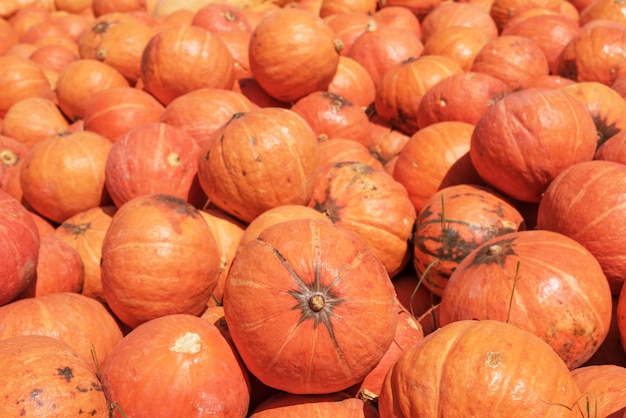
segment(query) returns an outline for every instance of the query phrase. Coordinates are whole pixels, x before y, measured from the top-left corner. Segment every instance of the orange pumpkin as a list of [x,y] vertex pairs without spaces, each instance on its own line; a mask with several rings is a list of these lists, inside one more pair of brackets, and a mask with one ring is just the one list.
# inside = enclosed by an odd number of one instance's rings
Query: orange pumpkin
[[580,10],[580,24],[583,25],[591,21],[601,19],[608,19],[616,21],[623,25],[626,25],[626,7],[622,2],[613,0],[599,0],[591,2],[588,6]]
[[167,105],[181,95],[200,88],[209,88],[230,89],[234,84],[233,57],[223,41],[205,29],[195,26],[179,26],[160,31],[152,37],[143,50],[141,61],[141,79],[145,90],[152,94],[163,104]]
[[312,395],[297,395],[282,392],[274,395],[263,402],[254,409],[249,416],[249,418],[287,418],[296,416],[302,418],[314,418],[324,416],[362,418],[377,418],[378,414],[375,407],[369,404],[361,399],[350,396],[344,392],[339,392],[330,394]]
[[266,229],[254,240],[241,247],[233,262],[224,290],[224,314],[234,343],[248,369],[266,385],[295,394],[325,394],[343,390],[363,379],[378,363],[392,342],[398,317],[397,304],[391,283],[382,264],[360,236],[322,220],[296,219],[274,225]]
[[191,24],[205,29],[212,33],[229,32],[238,31],[251,33],[252,29],[245,16],[239,9],[232,5],[225,3],[208,3],[195,12]]
[[451,275],[443,293],[440,308],[440,322],[442,326],[455,321],[470,319],[489,319],[503,321],[528,331],[547,342],[571,369],[580,366],[592,356],[607,336],[611,318],[611,293],[607,279],[598,261],[585,247],[565,235],[545,230],[516,231],[495,237],[480,245],[461,262]]
[[461,26],[454,26],[442,29],[435,33],[426,41],[424,46],[423,55],[432,55],[449,57],[458,63],[464,71],[470,71],[474,62],[475,58],[488,43],[490,39],[483,29]]
[[371,14],[375,13],[377,9],[377,0],[323,0],[320,8],[319,15],[322,17],[330,16],[343,13],[357,12]]
[[384,169],[391,175],[393,172],[393,167],[398,156],[411,137],[401,132],[387,123],[383,122],[377,115],[373,115],[370,119],[370,127],[372,134],[372,140],[368,147],[372,155],[383,164]]
[[42,69],[53,71],[59,73],[65,65],[78,59],[78,55],[74,53],[74,51],[69,48],[62,45],[43,45],[34,50],[30,56],[29,59],[40,65]]
[[8,110],[3,119],[1,129],[2,134],[10,137],[20,142],[30,149],[38,142],[43,139],[62,133],[68,128],[69,124],[53,100],[40,97],[31,97],[19,101],[13,104]]
[[491,189],[482,186],[463,184],[444,188],[425,201],[418,215],[413,240],[414,244],[413,263],[418,276],[423,278],[423,284],[436,295],[441,296],[451,275],[455,272],[461,262],[477,247],[495,237],[525,229],[523,217],[513,205]]
[[[107,139],[97,134],[85,131],[66,133],[42,140],[33,146],[25,157],[20,174],[20,181],[24,198],[38,213],[55,222],[59,223],[84,210],[94,207],[107,204],[111,201],[105,186],[105,164],[110,150],[113,144]],[[78,177],[81,181],[77,182]]]
[[388,26],[406,30],[413,33],[421,40],[423,39],[423,34],[422,25],[419,20],[418,17],[407,8],[400,6],[385,6],[377,10],[372,14],[370,14],[374,22],[379,26]]
[[328,92],[342,96],[356,105],[366,108],[374,102],[375,96],[375,87],[370,75],[363,66],[353,59],[346,56],[340,56],[338,68],[331,82],[327,88]]
[[249,45],[251,37],[251,31],[228,31],[216,33],[217,37],[223,41],[227,47],[233,58],[233,76],[235,80],[252,76],[249,60]]
[[24,335],[0,341],[0,358],[2,358],[2,376],[5,383],[0,390],[0,395],[5,401],[0,409],[3,415],[16,417],[21,415],[74,416],[85,414],[97,418],[109,418],[108,403],[96,374],[89,368],[88,363],[64,342],[54,337],[39,335]]
[[442,0],[383,0],[379,3],[379,7],[383,8],[386,7],[404,7],[408,9],[412,12],[422,21],[431,12],[442,4]]
[[626,164],[626,132],[622,131],[607,139],[601,146],[600,144],[594,156],[594,160],[601,160],[612,161],[624,164]]
[[[112,417],[192,416],[210,412],[212,416],[220,417],[245,418],[250,400],[247,375],[232,348],[222,335],[218,328],[207,320],[190,315],[176,314],[154,319],[132,330],[111,352],[101,369],[102,388],[108,400],[120,408],[112,408]],[[163,386],[164,381],[173,383]]]
[[202,148],[198,164],[198,175],[202,188],[215,206],[247,223],[266,210],[282,204],[306,204],[309,200],[314,184],[314,176],[318,163],[317,139],[315,133],[302,117],[293,111],[279,108],[263,108],[243,113],[236,113],[231,120],[214,133],[214,139],[207,141]]
[[0,135],[0,190],[6,192],[19,201],[22,197],[21,187],[19,187],[19,173],[23,159],[28,152],[28,148],[23,144],[8,136]]
[[334,223],[340,227],[356,233],[368,244],[374,253],[383,264],[390,277],[397,275],[407,264],[411,256],[408,241],[412,231],[416,215],[415,210],[404,187],[384,171],[377,170],[363,163],[348,161],[320,167],[311,198],[308,205],[325,214]]
[[197,167],[200,148],[191,136],[181,129],[160,122],[144,123],[131,129],[114,143],[107,158],[105,168],[105,185],[115,205],[119,207],[135,197],[153,193],[162,193],[182,199],[199,208],[206,202],[206,197],[202,191],[197,178]]
[[489,12],[499,30],[502,30],[503,27],[518,14],[531,9],[546,9],[558,11],[560,7],[560,0],[494,0]]
[[219,249],[208,225],[198,211],[191,204],[172,196],[161,194],[149,194],[133,198],[116,211],[102,243],[101,281],[106,302],[121,321],[132,328],[153,319],[171,314],[182,313],[197,315],[202,313],[218,280],[220,261]]
[[612,418],[622,418],[626,410],[626,386],[623,384],[626,379],[626,368],[611,364],[585,366],[572,370],[572,375],[585,397],[585,399],[579,403],[588,402],[590,411],[597,411],[597,416]]
[[444,2],[425,17],[422,23],[423,40],[426,42],[438,32],[451,27],[460,26],[477,29],[483,32],[488,39],[493,39],[497,37],[499,32],[494,21],[488,12],[479,6],[466,2]]
[[[465,416],[469,413],[478,416],[494,415],[512,417],[540,416],[545,417],[580,417],[576,404],[581,394],[567,367],[550,346],[534,335],[507,323],[491,320],[476,321],[466,320],[449,324],[430,334],[405,352],[391,369],[385,379],[378,403],[380,415],[386,417],[394,417],[438,416],[441,411],[457,416]],[[464,379],[459,379],[459,372],[463,375]],[[518,391],[523,389],[523,397]]]
[[101,265],[102,243],[117,207],[112,205],[90,208],[67,219],[55,229],[54,235],[62,239],[78,252],[84,265],[85,275],[81,293],[101,302],[105,302],[101,280]]
[[373,168],[379,170],[384,170],[382,163],[372,155],[366,146],[351,139],[343,138],[332,138],[328,140],[321,141],[318,145],[320,156],[319,165],[323,166],[327,164],[332,164],[344,162],[355,161],[369,165]]
[[0,118],[3,118],[10,107],[15,103],[23,99],[33,97],[39,97],[51,100],[54,96],[50,84],[41,67],[32,61],[26,58],[10,54],[0,56],[0,90],[3,92],[0,96]]
[[[480,176],[491,186],[509,196],[522,201],[538,202],[551,181],[562,171],[574,164],[592,159],[595,152],[597,141],[596,128],[591,117],[583,104],[572,96],[558,90],[529,88],[514,92],[506,96],[488,109],[477,123],[472,135],[470,150],[471,159]],[[539,155],[537,149],[542,149]]]
[[286,102],[294,101],[314,91],[325,90],[334,77],[339,61],[339,52],[343,46],[335,40],[335,33],[320,17],[302,9],[284,8],[263,18],[254,29],[249,47],[249,58],[252,75],[267,93],[278,100]]

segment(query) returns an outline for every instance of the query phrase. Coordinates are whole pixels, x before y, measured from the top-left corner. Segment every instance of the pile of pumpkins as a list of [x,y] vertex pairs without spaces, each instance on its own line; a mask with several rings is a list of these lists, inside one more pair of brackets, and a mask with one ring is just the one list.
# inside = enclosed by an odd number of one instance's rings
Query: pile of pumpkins
[[626,4],[612,0],[227,0],[4,0],[0,6],[0,366],[0,416],[189,417],[426,417],[463,416],[626,417],[626,74]]

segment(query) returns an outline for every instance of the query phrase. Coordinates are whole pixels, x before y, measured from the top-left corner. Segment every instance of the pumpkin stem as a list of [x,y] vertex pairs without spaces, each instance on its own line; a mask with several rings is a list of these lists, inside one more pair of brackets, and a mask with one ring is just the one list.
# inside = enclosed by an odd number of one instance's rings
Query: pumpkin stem
[[315,294],[308,300],[308,305],[311,310],[315,312],[319,312],[323,309],[325,305],[325,301],[323,295],[319,294]]
[[201,349],[202,344],[201,337],[196,333],[188,332],[177,339],[172,347],[170,347],[170,351],[181,353],[193,354],[198,353]]
[[5,149],[1,151],[0,152],[0,161],[1,161],[3,165],[7,165],[12,166],[16,164],[18,162],[19,158],[17,153],[11,150]]
[[334,47],[337,53],[339,53],[345,48],[345,44],[339,39],[334,39],[333,43],[334,45]]
[[493,244],[487,248],[486,254],[490,256],[497,255],[501,254],[502,250],[502,246],[498,244]]

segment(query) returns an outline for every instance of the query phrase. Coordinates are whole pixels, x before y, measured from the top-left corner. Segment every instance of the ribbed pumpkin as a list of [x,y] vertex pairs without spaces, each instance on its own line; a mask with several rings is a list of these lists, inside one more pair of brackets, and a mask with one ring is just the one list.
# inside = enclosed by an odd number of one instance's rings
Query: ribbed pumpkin
[[306,204],[309,200],[314,184],[313,176],[317,168],[318,157],[317,140],[315,133],[302,117],[290,110],[278,108],[263,108],[243,113],[236,113],[231,120],[214,133],[215,138],[206,142],[201,151],[198,166],[198,175],[202,188],[215,206],[247,223],[266,210],[282,204]]
[[560,417],[580,417],[576,404],[581,394],[567,367],[549,345],[534,335],[507,323],[490,320],[477,321],[467,320],[449,324],[428,335],[404,353],[387,374],[378,403],[380,415],[384,417],[421,418],[441,416],[441,410],[452,416]]
[[249,370],[266,385],[295,394],[320,394],[340,391],[360,381],[377,365],[392,342],[398,317],[397,312],[398,307],[393,288],[382,264],[359,236],[327,222],[319,220],[297,219],[276,224],[264,230],[256,239],[245,244],[234,259],[224,290],[224,311],[233,342]]
[[3,267],[0,274],[0,280],[3,284],[0,288],[0,306],[8,303],[16,298],[35,278],[39,254],[40,240],[35,222],[24,206],[15,198],[3,190],[0,190],[0,261]]
[[592,160],[597,142],[596,127],[585,106],[571,95],[557,90],[529,88],[509,94],[488,109],[477,123],[472,135],[470,150],[470,157],[477,171],[486,182],[498,190],[516,199],[531,202],[538,202],[551,181],[563,170],[579,162]]
[[291,102],[315,91],[325,90],[332,80],[339,62],[339,52],[343,46],[335,40],[335,33],[320,17],[304,10],[293,8],[285,8],[263,18],[254,28],[249,48],[250,68],[253,76],[268,94],[280,101]]
[[384,171],[377,170],[363,163],[349,161],[324,166],[319,169],[311,198],[308,205],[324,214],[338,226],[356,233],[368,244],[374,253],[383,264],[390,277],[397,275],[406,265],[410,257],[409,241],[415,220],[416,212],[403,186]]
[[205,29],[195,26],[177,26],[159,32],[151,38],[143,50],[140,76],[145,90],[152,94],[163,104],[167,105],[176,98],[191,91],[201,88],[211,88],[230,89],[234,84],[233,57],[223,41]]
[[[116,321],[103,304],[89,297],[75,293],[61,292],[31,298],[21,299],[0,307],[0,339],[5,339],[20,335],[44,335],[60,339],[73,348],[83,359],[87,363],[87,367],[95,373],[100,365],[106,358],[111,350],[122,338],[122,333]],[[80,324],[80,332],[76,332],[77,324]],[[73,309],[66,309],[69,305]]]
[[59,224],[72,216],[87,209],[111,203],[105,184],[105,165],[108,154],[113,144],[107,139],[95,133],[84,131],[78,131],[73,133],[65,133],[39,141],[24,158],[24,164],[20,172],[20,182],[25,200],[41,215]]
[[414,244],[413,263],[418,276],[423,278],[423,284],[436,295],[441,296],[451,275],[465,258],[476,248],[494,237],[525,229],[523,217],[514,206],[500,195],[489,188],[482,186],[461,184],[444,188],[427,200],[418,215],[413,240]]
[[109,401],[114,402],[119,408],[112,407],[112,417],[201,416],[208,414],[224,418],[245,418],[250,398],[247,375],[235,353],[218,328],[207,320],[190,315],[179,314],[165,316],[148,322],[131,331],[111,352],[101,369],[102,387]]
[[89,368],[88,363],[63,341],[53,337],[38,335],[23,335],[0,341],[0,356],[1,360],[0,377],[5,382],[0,390],[3,401],[0,407],[0,414],[7,417],[30,416],[77,416],[86,415],[97,418],[109,418],[108,403],[96,374]]
[[571,370],[580,366],[594,354],[607,335],[611,318],[611,293],[607,279],[595,257],[580,244],[565,235],[545,230],[528,230],[502,235],[485,242],[469,254],[459,265],[451,276],[443,293],[440,308],[440,322],[443,327],[450,322],[467,319],[490,319],[504,321],[533,333],[550,345]]
[[622,255],[626,250],[624,241],[620,237],[625,233],[624,229],[626,214],[624,207],[624,195],[626,191],[626,166],[612,161],[590,161],[576,164],[565,170],[550,184],[539,203],[537,223],[538,228],[558,232],[574,239],[588,249],[600,263],[610,284],[613,294],[618,294],[626,277],[626,264]]
[[85,275],[81,293],[104,303],[101,279],[101,266],[102,242],[117,208],[112,205],[104,205],[85,210],[67,219],[55,229],[54,235],[62,239],[78,252],[84,265]]

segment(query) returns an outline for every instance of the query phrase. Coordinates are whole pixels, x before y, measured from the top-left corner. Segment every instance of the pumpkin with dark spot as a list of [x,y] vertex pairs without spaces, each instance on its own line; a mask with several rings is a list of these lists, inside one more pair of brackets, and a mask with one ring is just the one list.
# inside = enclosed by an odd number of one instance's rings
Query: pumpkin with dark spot
[[496,192],[487,187],[475,185],[458,185],[444,188],[426,201],[418,216],[414,236],[413,264],[419,277],[423,277],[423,284],[436,295],[441,296],[449,277],[470,252],[485,242],[497,236],[525,229],[524,219],[515,207]]
[[183,313],[198,315],[202,313],[218,281],[220,265],[220,254],[218,246],[209,226],[197,209],[182,199],[163,194],[148,194],[131,199],[119,208],[113,217],[102,244],[101,280],[106,303],[121,321],[132,328],[150,320],[169,314]]
[[248,370],[266,385],[295,394],[320,394],[341,391],[359,382],[376,367],[392,343],[398,319],[398,306],[393,286],[382,264],[359,235],[322,220],[297,219],[276,224],[262,231],[258,237],[240,248],[234,260],[225,284],[223,303],[225,317],[233,341]]
[[21,335],[0,341],[0,356],[2,363],[0,370],[0,378],[3,382],[0,388],[0,415],[7,417],[33,416],[42,417],[109,417],[108,403],[96,374],[84,359],[66,343],[50,336],[36,335]]
[[595,257],[579,243],[562,234],[543,230],[530,230],[510,233],[493,238],[477,248],[464,259],[450,277],[442,296],[440,307],[440,322],[442,326],[455,321],[470,319],[503,321],[531,332],[549,344],[571,370],[580,366],[594,354],[607,336],[611,319],[611,293],[607,279]]

